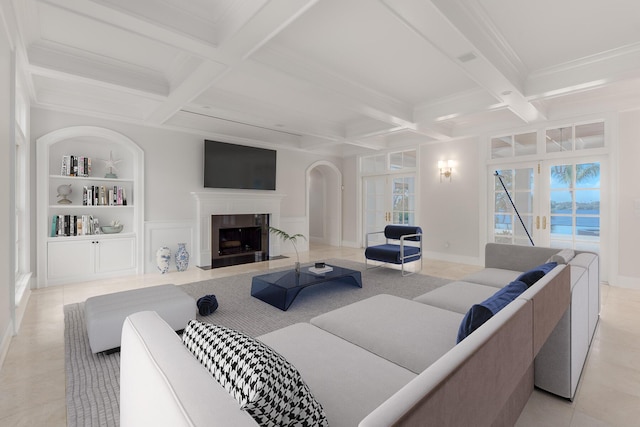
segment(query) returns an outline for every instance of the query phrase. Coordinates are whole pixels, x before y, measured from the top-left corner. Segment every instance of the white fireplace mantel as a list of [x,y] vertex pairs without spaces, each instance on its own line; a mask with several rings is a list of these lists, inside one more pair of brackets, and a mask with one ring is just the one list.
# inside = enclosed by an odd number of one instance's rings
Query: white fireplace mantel
[[[194,258],[200,267],[211,266],[211,215],[253,214],[269,214],[269,224],[277,228],[280,224],[280,213],[281,201],[287,195],[268,191],[248,191],[244,192],[232,191],[207,191],[203,192],[191,192],[196,201],[196,237]],[[269,239],[269,254],[275,256],[280,255],[279,239]]]

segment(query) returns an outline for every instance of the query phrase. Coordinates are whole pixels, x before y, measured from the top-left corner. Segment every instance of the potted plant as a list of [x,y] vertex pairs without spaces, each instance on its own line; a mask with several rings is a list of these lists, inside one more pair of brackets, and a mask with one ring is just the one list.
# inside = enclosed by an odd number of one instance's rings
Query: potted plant
[[293,246],[296,253],[296,258],[295,269],[296,273],[300,273],[300,268],[299,255],[297,250],[296,243],[298,238],[302,238],[306,240],[305,236],[299,233],[297,234],[291,235],[284,231],[270,226],[269,229],[270,233],[274,234],[285,242],[290,242]]

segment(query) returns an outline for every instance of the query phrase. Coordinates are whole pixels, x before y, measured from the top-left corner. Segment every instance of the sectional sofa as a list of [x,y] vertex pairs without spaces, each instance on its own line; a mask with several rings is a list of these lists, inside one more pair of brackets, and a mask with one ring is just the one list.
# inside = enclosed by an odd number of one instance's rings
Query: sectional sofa
[[[555,249],[488,244],[485,251],[486,268],[478,273],[411,300],[387,295],[378,295],[316,317],[308,323],[300,323],[257,337],[257,343],[275,351],[293,366],[323,410],[329,425],[334,426],[514,425],[536,383],[556,393],[567,385],[571,389],[576,368],[572,333],[576,328],[591,333],[590,318],[590,283],[597,283],[597,256],[590,254],[563,259],[552,269],[461,341],[456,343],[461,324],[474,304],[481,303],[526,271],[546,262],[559,252]],[[166,323],[154,312],[140,312],[128,317],[122,330],[120,411],[122,426],[152,425],[193,426],[255,426],[257,422],[245,411],[241,410],[239,401],[206,370],[219,361],[215,353],[205,367],[187,347]],[[580,297],[572,298],[572,287],[580,290]],[[579,281],[572,280],[575,271],[581,273]],[[586,286],[586,300],[582,292],[582,286]],[[209,341],[196,339],[202,345]]]

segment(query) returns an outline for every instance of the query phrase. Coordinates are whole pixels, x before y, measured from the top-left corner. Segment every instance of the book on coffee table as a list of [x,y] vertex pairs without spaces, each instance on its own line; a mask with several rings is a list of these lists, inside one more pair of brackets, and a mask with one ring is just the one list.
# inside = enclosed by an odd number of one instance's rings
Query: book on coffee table
[[333,269],[332,267],[327,265],[328,266],[322,267],[324,268],[309,267],[309,272],[316,274],[324,274],[333,271]]

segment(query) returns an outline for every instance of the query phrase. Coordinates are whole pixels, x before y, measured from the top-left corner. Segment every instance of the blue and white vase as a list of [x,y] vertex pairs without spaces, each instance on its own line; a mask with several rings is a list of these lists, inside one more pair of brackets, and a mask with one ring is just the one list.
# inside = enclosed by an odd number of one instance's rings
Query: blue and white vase
[[178,243],[178,249],[175,256],[176,267],[178,271],[184,271],[188,268],[189,262],[189,258],[190,256],[187,250],[186,251],[185,243]]
[[171,256],[171,250],[167,247],[162,247],[157,250],[156,255],[156,259],[157,267],[161,274],[165,274],[169,271],[169,267]]

